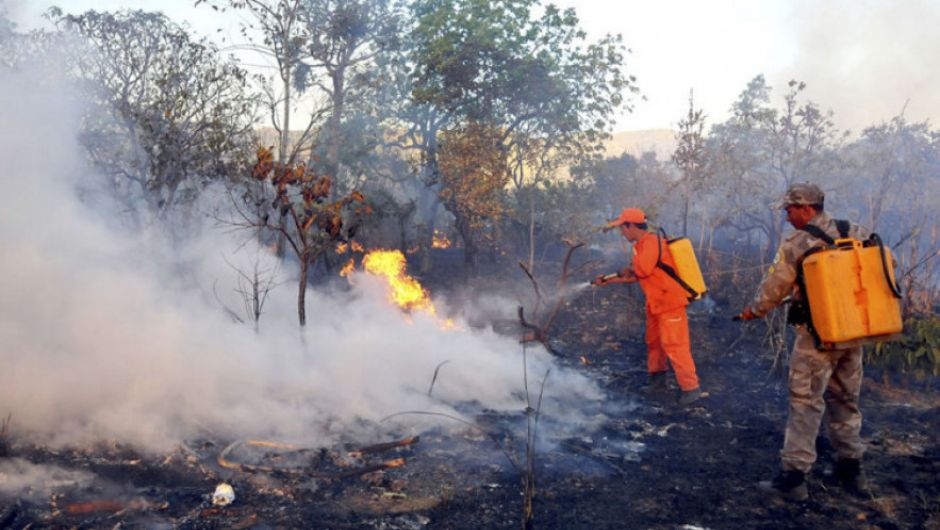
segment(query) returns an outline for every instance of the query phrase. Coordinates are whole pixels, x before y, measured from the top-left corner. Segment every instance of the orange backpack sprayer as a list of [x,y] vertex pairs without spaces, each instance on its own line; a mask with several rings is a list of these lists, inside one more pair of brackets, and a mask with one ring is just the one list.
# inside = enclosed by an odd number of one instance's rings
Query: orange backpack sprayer
[[701,299],[708,291],[697,259],[690,241],[684,237],[669,239],[664,230],[660,228],[661,239],[660,244],[665,240],[676,266],[675,269],[663,263],[661,259],[662,250],[660,245],[660,255],[657,260],[657,265],[684,288],[688,293],[689,302]]
[[895,281],[891,253],[876,233],[864,242],[848,237],[848,221],[836,221],[841,238],[834,240],[817,227],[810,225],[801,229],[826,242],[826,246],[812,249],[804,255],[797,280],[809,305],[807,323],[822,350],[848,348],[874,342],[882,342],[899,338],[903,328],[900,307],[901,294]]

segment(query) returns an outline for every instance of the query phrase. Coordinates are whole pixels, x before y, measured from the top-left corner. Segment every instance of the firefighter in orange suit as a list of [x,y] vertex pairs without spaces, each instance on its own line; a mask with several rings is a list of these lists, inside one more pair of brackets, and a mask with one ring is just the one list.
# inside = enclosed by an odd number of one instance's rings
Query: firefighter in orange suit
[[660,262],[675,269],[676,265],[665,241],[655,233],[649,231],[645,214],[641,209],[628,208],[623,210],[618,218],[607,224],[606,229],[619,228],[621,234],[634,245],[634,256],[632,264],[615,275],[599,276],[592,281],[593,285],[639,282],[646,299],[646,338],[648,356],[649,390],[665,390],[668,370],[667,357],[672,366],[681,392],[678,404],[685,406],[701,398],[702,394],[691,353],[687,315],[685,309],[689,302],[688,292],[659,266]]

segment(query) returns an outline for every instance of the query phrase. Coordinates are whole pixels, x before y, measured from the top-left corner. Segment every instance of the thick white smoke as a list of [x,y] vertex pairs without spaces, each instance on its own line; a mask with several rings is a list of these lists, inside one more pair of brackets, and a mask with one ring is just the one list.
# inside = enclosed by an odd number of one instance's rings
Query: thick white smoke
[[[384,286],[377,279],[362,278],[352,292],[329,295],[308,291],[308,324],[302,341],[296,321],[296,284],[287,271],[267,304],[258,334],[250,324],[234,323],[212,294],[213,287],[228,307],[237,308],[237,275],[230,263],[248,272],[256,258],[263,269],[278,269],[274,258],[241,235],[212,230],[182,246],[165,244],[158,235],[115,233],[97,212],[76,198],[76,182],[88,174],[77,138],[80,107],[67,96],[74,93],[66,84],[50,83],[46,74],[4,71],[0,77],[0,160],[0,383],[0,416],[12,413],[14,433],[32,440],[58,445],[113,440],[160,452],[192,436],[244,437],[265,436],[320,445],[351,431],[353,425],[405,410],[451,411],[454,404],[472,401],[485,408],[523,410],[521,348],[517,342],[489,331],[444,331],[433,318],[417,316],[410,323],[385,300]],[[594,384],[578,374],[555,367],[544,392],[552,407],[543,412],[557,417],[600,395]],[[543,350],[529,349],[530,382],[539,379],[553,362]],[[446,359],[431,399],[426,394],[435,366]]]
[[940,3],[932,0],[911,0],[903,2],[876,0],[859,3],[847,0],[823,2],[800,0],[791,4],[791,24],[795,33],[795,52],[790,67],[769,77],[775,92],[784,93],[788,80],[795,79],[807,82],[809,97],[824,108],[833,110],[837,125],[859,133],[866,127],[889,121],[904,109],[906,118],[913,122],[935,117],[940,109],[940,70],[936,66],[935,50],[940,49],[940,32],[936,32],[936,22],[940,17]]

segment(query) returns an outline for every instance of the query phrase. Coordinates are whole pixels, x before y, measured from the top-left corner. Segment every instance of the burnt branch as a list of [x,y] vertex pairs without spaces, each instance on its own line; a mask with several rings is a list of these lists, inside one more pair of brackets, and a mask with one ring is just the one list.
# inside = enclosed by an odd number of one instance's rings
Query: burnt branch
[[[573,253],[584,245],[584,243],[578,243],[568,240],[563,241],[569,247],[563,262],[561,274],[556,284],[558,293],[550,310],[542,321],[538,323],[531,323],[525,319],[523,307],[519,307],[518,313],[520,322],[523,327],[532,331],[523,337],[523,343],[536,341],[542,343],[551,352],[548,342],[550,329],[566,300],[565,292],[570,274],[569,269]],[[538,282],[524,264],[520,262],[519,264],[530,280],[536,295],[535,311],[537,320],[538,309],[542,299],[542,294]]]
[[538,282],[535,279],[530,271],[527,267],[523,262],[519,262],[519,265],[529,279],[532,284],[533,288],[535,292],[536,298],[534,306],[534,313],[537,315],[541,304],[542,297]]

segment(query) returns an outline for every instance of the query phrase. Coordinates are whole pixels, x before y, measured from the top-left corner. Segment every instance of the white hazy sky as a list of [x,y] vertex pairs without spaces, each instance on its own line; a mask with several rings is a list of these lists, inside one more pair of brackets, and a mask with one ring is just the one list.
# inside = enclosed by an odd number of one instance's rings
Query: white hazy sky
[[[934,29],[940,18],[940,0],[763,0],[759,1],[733,0],[556,0],[562,7],[575,7],[592,39],[607,33],[620,33],[633,53],[628,59],[628,73],[635,75],[646,100],[636,100],[634,113],[618,117],[618,130],[674,127],[687,108],[689,90],[693,88],[698,105],[706,110],[710,124],[724,120],[733,101],[753,76],[763,73],[779,97],[790,79],[806,81],[808,97],[824,108],[834,110],[837,125],[858,132],[865,126],[887,120],[901,111],[907,101],[906,118],[919,121],[940,116],[940,69],[935,58],[940,51],[940,33]],[[209,35],[234,35],[235,18],[217,14],[205,6],[193,7],[193,0],[61,0],[49,3],[44,0],[6,0],[13,17],[23,28],[40,25],[40,14],[53,3],[70,12],[132,8],[163,11],[174,20],[186,20],[196,31]]]

